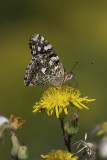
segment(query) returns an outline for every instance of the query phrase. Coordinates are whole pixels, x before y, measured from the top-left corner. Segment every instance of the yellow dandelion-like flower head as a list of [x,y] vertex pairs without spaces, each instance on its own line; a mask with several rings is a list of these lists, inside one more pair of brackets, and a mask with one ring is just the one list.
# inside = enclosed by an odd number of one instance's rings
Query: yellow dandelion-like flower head
[[58,150],[54,151],[56,150],[53,150],[46,155],[41,155],[41,157],[45,160],[76,160],[79,158],[77,156],[73,156],[73,154],[67,151]]
[[99,131],[97,133],[98,137],[99,136],[105,133],[107,134],[107,121],[106,121],[102,123],[101,123],[99,127]]
[[46,90],[43,95],[39,102],[36,102],[33,108],[34,108],[34,109],[33,113],[34,112],[36,113],[37,111],[42,112],[46,111],[48,115],[52,115],[52,114],[55,108],[56,116],[58,119],[59,117],[59,115],[63,113],[65,113],[66,116],[68,113],[68,111],[67,106],[72,105],[80,109],[84,108],[89,109],[85,104],[86,103],[96,100],[94,99],[88,99],[88,97],[81,98],[80,96],[81,94],[79,90],[72,88],[68,86],[60,86],[58,87],[52,87]]

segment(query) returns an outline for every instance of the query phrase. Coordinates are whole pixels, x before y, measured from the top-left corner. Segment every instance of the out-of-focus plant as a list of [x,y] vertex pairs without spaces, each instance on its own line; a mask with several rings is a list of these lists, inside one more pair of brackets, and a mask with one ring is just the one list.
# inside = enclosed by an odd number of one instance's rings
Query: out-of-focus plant
[[11,151],[11,155],[14,160],[26,160],[28,157],[28,151],[27,146],[23,145],[20,144],[18,139],[16,135],[16,132],[17,130],[22,128],[22,126],[25,122],[25,120],[23,120],[19,117],[15,117],[14,115],[11,115],[9,119],[3,116],[0,116],[0,136],[2,139],[5,131],[9,132],[9,135],[11,140],[12,146]]

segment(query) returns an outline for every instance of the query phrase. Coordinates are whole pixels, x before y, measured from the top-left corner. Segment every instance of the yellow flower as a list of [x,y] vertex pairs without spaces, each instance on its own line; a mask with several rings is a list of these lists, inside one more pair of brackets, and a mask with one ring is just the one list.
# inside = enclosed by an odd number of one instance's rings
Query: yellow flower
[[36,113],[37,111],[42,112],[46,111],[48,115],[52,115],[52,114],[54,110],[55,107],[56,117],[59,118],[59,115],[63,113],[66,115],[68,114],[68,111],[67,106],[71,105],[70,104],[80,109],[84,108],[89,109],[84,103],[86,103],[96,100],[94,99],[86,99],[89,97],[80,98],[81,93],[80,92],[79,90],[72,88],[68,86],[60,86],[58,87],[52,87],[45,91],[42,97],[39,102],[36,102],[33,108],[34,108],[34,109],[33,113],[34,112]]
[[46,155],[41,155],[41,157],[45,160],[76,160],[79,158],[77,156],[73,156],[73,154],[67,151],[58,150],[54,151],[56,150],[53,150]]
[[98,132],[97,133],[98,136],[103,135],[101,134],[107,133],[107,121],[103,122],[99,127],[100,128]]

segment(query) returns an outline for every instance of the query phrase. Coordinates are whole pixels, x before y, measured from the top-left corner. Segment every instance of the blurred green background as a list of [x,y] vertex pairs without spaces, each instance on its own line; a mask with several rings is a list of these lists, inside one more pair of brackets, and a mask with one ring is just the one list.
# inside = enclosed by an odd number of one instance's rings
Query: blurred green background
[[[40,159],[40,154],[45,154],[52,149],[67,149],[65,148],[59,122],[54,115],[49,117],[45,114],[44,116],[36,115],[32,113],[34,103],[39,100],[42,94],[48,87],[25,87],[23,81],[25,73],[25,70],[31,58],[30,50],[28,45],[30,36],[34,33],[38,33],[42,35],[50,42],[60,58],[67,71],[70,71],[76,60],[80,61],[75,69],[75,78],[78,83],[77,89],[81,90],[82,96],[87,96],[90,98],[94,98],[97,100],[89,105],[91,109],[87,111],[84,108],[81,113],[79,124],[80,130],[78,134],[74,139],[74,142],[84,138],[84,132],[88,132],[88,140],[92,140],[96,137],[89,132],[99,123],[107,119],[107,53],[107,0],[93,0],[87,1],[83,0],[79,1],[70,0],[64,1],[50,0],[30,0],[32,1],[24,0],[20,0],[16,1],[12,0],[3,0],[0,5],[0,114],[8,117],[12,114],[19,116],[26,120],[22,130],[18,131],[17,134],[19,141],[28,146],[30,157],[32,160]],[[10,139],[8,135],[6,135],[4,140],[0,144],[0,159],[5,160],[10,159]],[[76,83],[71,79],[70,83],[74,88]],[[95,62],[92,66],[91,62],[94,60]]]

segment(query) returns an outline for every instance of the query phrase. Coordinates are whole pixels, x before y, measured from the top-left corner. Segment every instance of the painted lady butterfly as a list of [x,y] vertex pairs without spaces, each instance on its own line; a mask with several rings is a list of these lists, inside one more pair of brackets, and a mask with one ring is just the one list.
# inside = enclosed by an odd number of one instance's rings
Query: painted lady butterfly
[[31,50],[32,57],[31,61],[26,69],[26,73],[25,75],[24,82],[26,86],[33,86],[38,85],[36,86],[51,85],[58,86],[62,84],[73,77],[74,74],[71,72],[66,72],[56,53],[53,49],[52,47],[46,39],[42,36],[38,34],[33,34],[30,39],[29,44],[29,46]]

